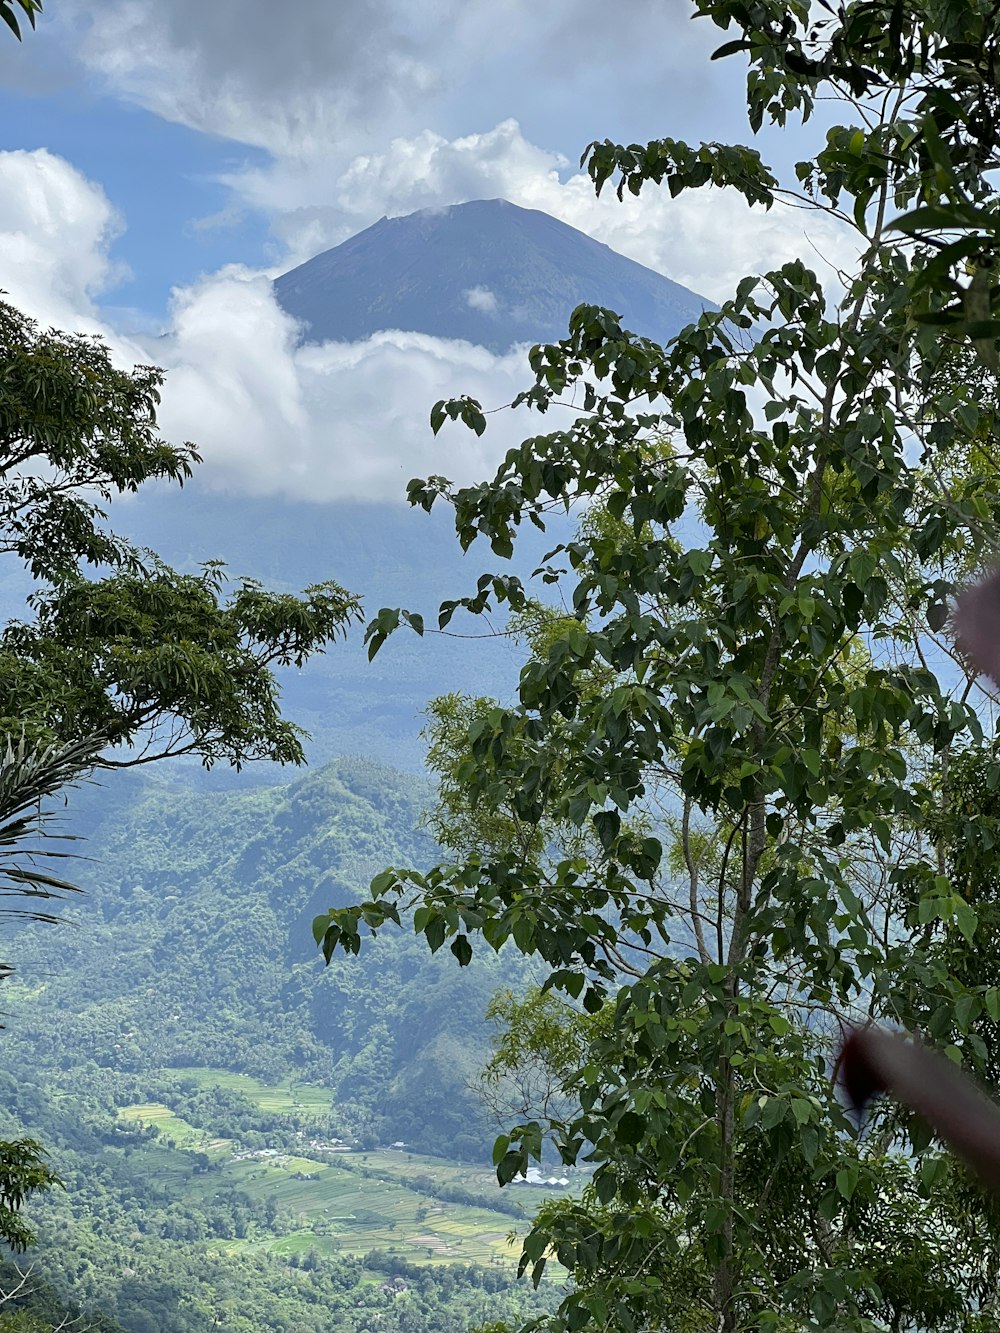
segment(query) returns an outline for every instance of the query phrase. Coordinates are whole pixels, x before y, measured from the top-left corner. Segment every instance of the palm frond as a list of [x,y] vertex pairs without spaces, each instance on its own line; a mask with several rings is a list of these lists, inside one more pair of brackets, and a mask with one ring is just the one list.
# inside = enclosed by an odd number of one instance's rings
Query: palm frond
[[[52,861],[78,858],[76,853],[47,846],[48,840],[75,841],[74,836],[51,831],[54,812],[48,802],[56,793],[79,782],[91,771],[102,744],[101,738],[87,737],[65,744],[40,745],[23,736],[7,738],[0,752],[0,898],[59,899],[81,891],[77,885],[51,871]],[[30,906],[0,906],[0,915],[49,923],[59,918]]]

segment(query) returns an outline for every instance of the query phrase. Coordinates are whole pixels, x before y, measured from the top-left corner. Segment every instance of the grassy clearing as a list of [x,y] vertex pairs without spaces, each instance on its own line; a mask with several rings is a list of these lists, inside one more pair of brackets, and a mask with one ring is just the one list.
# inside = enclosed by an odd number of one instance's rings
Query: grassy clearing
[[228,1155],[232,1145],[231,1140],[213,1137],[172,1112],[168,1107],[159,1103],[137,1103],[118,1109],[118,1119],[123,1122],[137,1122],[145,1126],[155,1126],[163,1139],[172,1141],[178,1149],[203,1151],[216,1158]]
[[207,1087],[220,1087],[238,1091],[256,1103],[264,1112],[295,1115],[322,1121],[330,1114],[332,1095],[329,1089],[292,1080],[278,1085],[268,1085],[250,1076],[218,1069],[190,1067],[175,1071]]
[[441,1202],[394,1182],[368,1179],[334,1164],[326,1165],[296,1157],[226,1163],[221,1175],[191,1177],[186,1191],[203,1199],[224,1187],[234,1187],[262,1201],[272,1199],[295,1229],[284,1236],[258,1237],[245,1244],[286,1255],[314,1250],[319,1254],[361,1256],[373,1249],[387,1249],[417,1264],[460,1262],[489,1265],[514,1263],[515,1253],[506,1242],[514,1220],[486,1209]]

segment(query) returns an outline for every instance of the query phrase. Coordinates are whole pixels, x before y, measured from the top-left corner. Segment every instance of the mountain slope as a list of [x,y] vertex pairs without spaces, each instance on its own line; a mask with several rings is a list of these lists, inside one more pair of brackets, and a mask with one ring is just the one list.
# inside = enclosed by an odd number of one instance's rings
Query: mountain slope
[[519,956],[485,954],[461,970],[447,948],[433,958],[409,926],[383,931],[354,958],[338,957],[325,969],[311,937],[311,918],[329,907],[357,901],[373,876],[390,864],[427,868],[439,855],[419,821],[430,795],[428,785],[365,760],[341,760],[284,787],[197,794],[160,777],[110,775],[104,788],[88,786],[73,794],[69,817],[89,859],[72,872],[88,892],[73,927],[24,929],[8,951],[18,973],[4,989],[6,1069],[75,1068],[85,1057],[110,1075],[148,1075],[161,1067],[214,1066],[274,1081],[294,1075],[332,1088],[342,1122],[385,1141],[402,1138],[419,1150],[484,1157],[490,1138],[466,1081],[485,1060],[485,1008],[495,989],[523,983],[527,970]]
[[358,341],[382,330],[396,328],[474,342],[501,354],[516,344],[556,340],[566,335],[569,314],[583,301],[612,308],[634,331],[664,342],[713,304],[553,217],[497,199],[421,211],[405,217],[385,218],[342,244],[319,255],[276,279],[275,290],[283,308],[306,325],[306,341]]

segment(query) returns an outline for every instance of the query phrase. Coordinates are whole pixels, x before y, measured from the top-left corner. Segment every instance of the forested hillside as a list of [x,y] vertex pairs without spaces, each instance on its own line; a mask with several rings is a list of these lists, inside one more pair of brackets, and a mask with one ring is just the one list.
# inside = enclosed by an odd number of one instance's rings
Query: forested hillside
[[327,1086],[335,1093],[340,1123],[372,1142],[403,1140],[419,1151],[484,1159],[490,1133],[466,1084],[482,1061],[486,1038],[482,1015],[495,989],[524,974],[524,964],[507,958],[484,959],[462,970],[448,951],[431,960],[410,930],[385,931],[362,956],[324,969],[315,949],[310,922],[320,911],[356,901],[384,866],[429,864],[435,849],[419,820],[430,795],[425,784],[368,761],[345,758],[283,787],[203,794],[158,777],[111,775],[72,794],[67,826],[87,835],[73,872],[89,896],[71,911],[73,926],[25,929],[17,941],[17,974],[5,990],[7,1068],[68,1068],[84,1053],[101,1069],[129,1074],[192,1066],[222,1067],[272,1082],[292,1076]]
[[[507,1233],[530,1215],[528,1196],[498,1189],[488,1164],[492,1130],[468,1085],[489,1049],[484,1010],[497,987],[524,979],[525,965],[504,956],[461,969],[448,951],[431,960],[410,929],[387,931],[358,957],[325,969],[316,953],[310,921],[322,908],[359,900],[373,875],[389,864],[422,864],[435,850],[419,820],[430,795],[426,784],[366,760],[341,760],[281,787],[198,794],[180,778],[114,773],[72,791],[63,829],[81,837],[73,874],[88,896],[69,905],[64,926],[27,926],[9,941],[18,969],[5,988],[0,1137],[31,1132],[43,1141],[65,1185],[27,1209],[40,1238],[32,1258],[54,1289],[133,1333],[183,1333],[205,1329],[221,1311],[227,1328],[300,1330],[353,1329],[354,1310],[378,1310],[381,1329],[461,1333],[472,1319],[523,1307],[531,1293],[515,1294]],[[373,1151],[400,1140],[407,1152]]]

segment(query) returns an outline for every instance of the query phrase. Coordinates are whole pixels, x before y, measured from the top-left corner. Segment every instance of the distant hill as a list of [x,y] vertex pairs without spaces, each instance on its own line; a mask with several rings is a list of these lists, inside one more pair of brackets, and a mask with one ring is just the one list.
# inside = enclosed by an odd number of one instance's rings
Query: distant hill
[[664,342],[714,304],[547,214],[497,199],[481,200],[382,220],[336,247],[322,253],[278,278],[274,286],[281,306],[306,326],[305,341],[358,341],[385,329],[400,329],[473,342],[500,353],[519,343],[554,341],[566,335],[569,314],[584,301],[614,309],[631,330]]
[[523,985],[531,968],[516,954],[478,950],[471,965],[461,969],[447,947],[433,958],[408,924],[368,940],[357,958],[339,956],[325,969],[310,932],[314,915],[365,896],[371,877],[391,864],[426,869],[441,855],[420,822],[432,796],[428,785],[366,760],[342,759],[286,786],[214,793],[210,800],[187,789],[180,774],[111,774],[72,793],[69,814],[88,859],[74,863],[72,875],[89,894],[73,915],[75,928],[29,927],[7,943],[17,979],[4,987],[5,1069],[25,1072],[94,1066],[111,1074],[147,1080],[163,1067],[210,1066],[245,1072],[273,1083],[294,1075],[332,1089],[342,1122],[383,1142],[403,1139],[418,1150],[485,1159],[492,1133],[466,1083],[487,1058],[486,1006],[497,988]]
[[[439,507],[430,515],[401,503],[355,502],[316,504],[279,497],[226,497],[192,483],[183,490],[143,495],[113,511],[113,528],[156,550],[174,566],[189,571],[208,559],[225,559],[233,575],[249,575],[280,591],[294,591],[330,578],[364,598],[365,617],[373,617],[382,606],[401,606],[424,613],[429,630],[422,639],[406,629],[393,636],[372,662],[368,661],[361,625],[300,671],[290,668],[279,673],[285,714],[313,735],[306,752],[312,764],[341,754],[363,755],[399,769],[420,770],[426,749],[418,734],[428,700],[447,691],[474,692],[512,700],[524,651],[508,640],[482,637],[487,627],[478,619],[456,617],[451,630],[468,630],[474,637],[462,640],[433,633],[438,606],[444,598],[469,595],[483,569],[517,573],[525,578],[556,543],[569,535],[572,521],[554,514],[546,534],[524,524],[512,565],[493,555],[482,541],[464,556],[456,538],[450,508]],[[239,787],[251,781],[278,781],[293,775],[269,765],[251,765],[234,782]],[[215,769],[212,781],[230,786],[234,779],[227,768]]]

